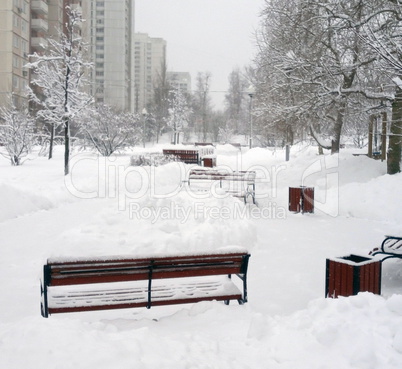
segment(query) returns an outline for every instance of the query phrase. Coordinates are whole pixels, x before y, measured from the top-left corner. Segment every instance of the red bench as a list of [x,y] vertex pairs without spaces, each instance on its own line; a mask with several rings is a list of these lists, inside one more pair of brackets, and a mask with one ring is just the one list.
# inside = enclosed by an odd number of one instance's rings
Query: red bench
[[201,160],[198,149],[192,149],[194,150],[188,149],[189,150],[169,149],[163,149],[163,153],[164,155],[176,158],[181,161],[187,164],[200,164]]
[[[140,307],[150,308],[154,306],[189,303],[212,300],[219,300],[229,304],[229,300],[236,300],[241,304],[247,302],[247,274],[249,255],[246,251],[232,250],[209,252],[204,254],[178,255],[146,257],[113,257],[97,258],[49,259],[44,267],[44,272],[42,284],[42,316],[47,318],[50,314]],[[242,283],[242,292],[231,278],[232,274],[236,274]]]

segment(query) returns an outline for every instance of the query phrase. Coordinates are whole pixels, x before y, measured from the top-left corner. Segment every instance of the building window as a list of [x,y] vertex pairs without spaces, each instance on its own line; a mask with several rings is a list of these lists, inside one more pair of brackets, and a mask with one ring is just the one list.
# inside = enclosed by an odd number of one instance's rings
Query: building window
[[18,88],[19,86],[19,78],[17,76],[13,75],[12,79],[13,85],[14,88]]
[[18,56],[14,55],[13,56],[13,65],[15,68],[19,68],[20,66],[20,60]]
[[20,40],[18,36],[17,35],[13,35],[13,45],[15,48],[19,48],[20,46]]
[[25,34],[27,34],[27,28],[28,30],[27,23],[25,20],[22,20],[21,24],[22,32]]
[[25,55],[27,53],[28,49],[28,42],[24,40],[21,40],[21,48]]

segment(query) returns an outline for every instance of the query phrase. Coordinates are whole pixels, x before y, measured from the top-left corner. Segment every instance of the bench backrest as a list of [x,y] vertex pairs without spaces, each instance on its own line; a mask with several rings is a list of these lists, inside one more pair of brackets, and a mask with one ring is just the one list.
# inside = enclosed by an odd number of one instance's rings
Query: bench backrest
[[250,182],[255,182],[256,172],[254,171],[233,171],[233,172],[214,170],[191,169],[189,173],[189,179],[197,179],[218,180],[241,181]]
[[197,149],[189,150],[169,149],[164,149],[163,152],[164,155],[169,155],[174,156],[178,158],[186,163],[191,164],[198,164],[199,162],[199,150]]
[[249,254],[245,252],[233,253],[198,255],[169,256],[146,258],[114,258],[65,260],[49,259],[47,263],[44,267],[44,286],[56,286],[82,284],[118,282],[129,281],[173,278],[231,274],[246,274],[247,272]]

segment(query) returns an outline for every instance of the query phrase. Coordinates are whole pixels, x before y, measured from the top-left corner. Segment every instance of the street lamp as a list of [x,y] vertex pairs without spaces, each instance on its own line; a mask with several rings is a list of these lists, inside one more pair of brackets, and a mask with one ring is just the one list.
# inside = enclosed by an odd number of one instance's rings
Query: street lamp
[[248,89],[247,92],[250,98],[249,113],[250,128],[249,147],[251,150],[252,146],[253,126],[252,114],[253,102],[253,98],[255,93],[255,89],[254,85],[251,84]]
[[142,131],[143,139],[143,146],[145,149],[146,134],[145,129],[146,121],[146,117],[148,113],[145,107],[144,107],[142,111],[143,121],[143,133]]

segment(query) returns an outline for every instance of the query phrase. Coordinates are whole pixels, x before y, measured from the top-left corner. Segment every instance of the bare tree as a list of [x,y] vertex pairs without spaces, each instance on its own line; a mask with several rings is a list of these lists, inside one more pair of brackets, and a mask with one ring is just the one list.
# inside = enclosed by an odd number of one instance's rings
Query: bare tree
[[64,131],[64,142],[65,146],[64,161],[64,173],[66,176],[69,172],[70,144],[70,121],[91,104],[94,99],[84,92],[84,87],[86,83],[85,75],[88,70],[92,68],[92,64],[85,61],[83,57],[85,46],[79,33],[79,24],[82,22],[81,15],[77,9],[71,9],[67,7],[68,13],[68,22],[66,26],[66,34],[60,34],[60,41],[49,39],[50,48],[48,52],[44,55],[33,54],[31,57],[32,62],[28,66],[33,69],[34,77],[32,84],[36,86],[35,91],[31,90],[30,95],[31,99],[42,109],[38,111],[38,115],[53,126],[52,133],[55,127],[62,126]]
[[33,129],[34,125],[34,119],[29,114],[27,109],[17,109],[12,102],[11,106],[7,108],[4,107],[0,108],[0,146],[4,147],[0,152],[1,155],[7,158],[11,161],[11,165],[16,166],[23,164],[23,158],[27,156],[30,152],[34,141]]
[[247,96],[246,92],[250,84],[250,83],[241,72],[239,68],[236,68],[230,73],[229,78],[229,83],[228,92],[225,96],[226,109],[226,113],[228,117],[230,127],[236,134],[243,131],[244,127],[241,126],[248,121],[247,116],[248,107],[247,106]]
[[150,112],[154,118],[155,122],[155,126],[156,142],[159,142],[159,137],[163,128],[166,123],[168,115],[169,103],[169,94],[172,89],[169,82],[167,78],[167,67],[166,60],[163,59],[160,73],[158,73],[155,85],[154,84],[153,101],[152,106],[150,106]]
[[98,105],[95,111],[91,111],[82,118],[81,131],[89,142],[91,146],[95,148],[102,156],[109,156],[116,152],[139,142],[140,136],[140,125],[141,119],[138,114],[120,112],[113,108],[107,105]]
[[[285,2],[278,0],[268,1],[264,14],[264,29],[260,36],[260,52],[257,60],[260,75],[266,76],[259,87],[266,96],[264,109],[272,114],[277,122],[285,121],[293,125],[314,126],[311,132],[317,134],[324,129],[331,134],[332,143],[325,146],[338,153],[343,127],[355,109],[367,110],[379,108],[383,100],[393,99],[392,90],[383,87],[389,85],[389,77],[378,68],[378,57],[362,39],[361,35],[366,31],[366,26],[384,20],[386,0],[330,0],[319,2],[308,0],[292,0]],[[323,140],[317,137],[317,141],[322,144]],[[363,97],[365,104],[360,104]]]
[[174,144],[178,143],[178,133],[188,126],[192,112],[188,102],[184,94],[178,89],[171,91],[169,102],[169,114],[167,120],[167,125],[173,130],[174,134]]
[[208,116],[211,110],[211,105],[209,93],[210,92],[211,74],[209,71],[204,73],[200,72],[197,75],[197,89],[194,94],[194,110],[196,122],[198,125],[202,134],[202,138],[203,142],[206,142],[209,128],[208,125]]
[[387,173],[392,174],[399,173],[401,169],[402,131],[402,3],[398,0],[386,0],[383,7],[378,10],[380,16],[376,21],[366,25],[366,32],[361,36],[363,41],[379,56],[379,68],[387,73],[393,81],[395,90],[395,94],[394,98],[391,102],[392,115],[389,139],[389,146],[387,160]]

